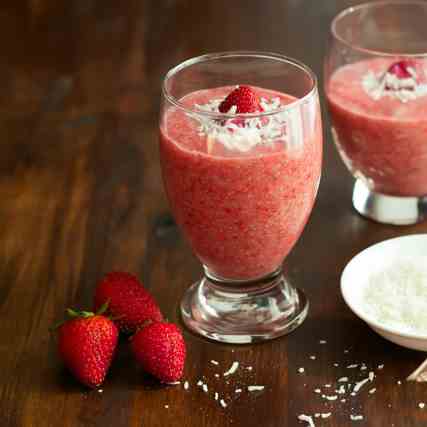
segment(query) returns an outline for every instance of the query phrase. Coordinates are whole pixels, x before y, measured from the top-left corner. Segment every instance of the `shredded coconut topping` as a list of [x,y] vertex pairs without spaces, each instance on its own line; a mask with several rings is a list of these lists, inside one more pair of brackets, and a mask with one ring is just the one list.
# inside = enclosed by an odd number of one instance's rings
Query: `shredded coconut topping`
[[[200,124],[198,131],[201,136],[206,136],[212,141],[216,141],[224,145],[228,150],[246,152],[258,145],[276,142],[288,143],[287,128],[293,119],[294,123],[298,117],[291,110],[279,113],[260,117],[248,118],[244,118],[244,115],[239,115],[236,119],[230,118],[222,121],[201,116],[196,114],[192,115]],[[273,112],[279,109],[283,106],[279,97],[275,97],[270,100],[262,98],[260,104],[265,112]],[[217,112],[222,99],[214,99],[206,104],[194,104],[198,110],[208,112]],[[236,114],[236,107],[233,105],[227,114]],[[299,110],[295,111],[299,114]]]
[[411,77],[405,78],[400,78],[389,72],[375,74],[373,71],[369,71],[362,79],[362,85],[366,93],[374,100],[378,100],[386,96],[397,99],[404,103],[418,98],[427,95],[427,84],[420,84],[418,81],[418,76],[416,70],[412,67],[408,67],[407,69]]
[[252,386],[248,386],[247,388],[249,392],[257,391],[261,391],[264,390],[265,386],[253,385]]

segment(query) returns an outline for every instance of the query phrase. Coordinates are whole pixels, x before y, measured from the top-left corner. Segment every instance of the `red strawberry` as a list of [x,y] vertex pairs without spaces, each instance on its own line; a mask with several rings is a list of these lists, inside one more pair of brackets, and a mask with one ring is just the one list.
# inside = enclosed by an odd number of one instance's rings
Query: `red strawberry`
[[239,86],[231,92],[219,106],[219,111],[222,113],[228,113],[232,106],[236,106],[236,114],[253,113],[262,111],[259,98],[250,86]]
[[178,380],[182,377],[186,354],[186,349],[184,340],[180,330],[177,326],[171,323],[161,322],[151,324],[136,333],[131,340],[131,348],[136,359],[142,366],[144,370],[151,374],[163,382],[173,382]]
[[108,308],[108,312],[122,331],[126,333],[132,333],[150,321],[162,321],[163,317],[158,306],[152,296],[143,287],[136,277],[128,273],[122,272],[111,272],[104,277],[98,284],[95,292],[95,296],[94,300],[95,310],[107,302],[109,303]]
[[412,61],[404,60],[403,60],[398,62],[394,63],[388,68],[387,72],[394,75],[398,78],[400,79],[411,78],[412,74],[410,73],[409,68],[415,69],[415,65]]
[[90,387],[95,387],[100,385],[104,380],[110,366],[114,353],[117,344],[119,331],[114,323],[106,317],[100,314],[96,314],[89,312],[76,312],[70,309],[66,311],[72,318],[59,326],[58,336],[58,347],[60,356],[67,367],[80,382]]

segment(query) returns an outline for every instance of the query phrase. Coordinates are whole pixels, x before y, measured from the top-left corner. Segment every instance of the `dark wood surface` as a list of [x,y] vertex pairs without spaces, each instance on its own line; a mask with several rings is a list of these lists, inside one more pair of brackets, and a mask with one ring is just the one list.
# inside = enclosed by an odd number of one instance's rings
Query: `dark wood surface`
[[[320,76],[329,23],[335,12],[355,2],[339,0],[202,1],[24,0],[3,0],[0,7],[0,51],[2,55],[0,105],[0,423],[1,427],[100,426],[256,426],[273,427],[301,425],[296,418],[299,413],[332,412],[330,419],[315,420],[320,426],[427,426],[427,413],[418,409],[417,403],[426,399],[426,385],[396,384],[423,360],[423,354],[396,347],[375,335],[345,307],[339,292],[339,276],[346,262],[360,250],[375,242],[403,234],[427,231],[427,224],[398,228],[371,223],[356,215],[350,205],[352,181],[332,146],[325,109],[325,162],[318,200],[306,230],[286,263],[291,279],[308,293],[312,305],[305,324],[291,335],[266,344],[240,347],[214,344],[185,333],[188,350],[185,378],[192,384],[186,393],[181,386],[162,387],[146,376],[134,365],[124,340],[101,393],[84,389],[64,370],[57,357],[55,342],[47,330],[69,306],[90,307],[95,282],[106,272],[119,268],[139,275],[158,300],[167,318],[178,322],[177,305],[186,287],[200,275],[200,267],[173,223],[163,191],[157,149],[159,96],[161,79],[166,70],[182,60],[203,53],[222,50],[251,49],[274,51],[301,59]],[[377,394],[362,393],[345,404],[336,401],[326,405],[312,390],[350,372],[343,366],[364,361],[370,369],[384,363],[376,381]],[[237,385],[264,384],[265,392],[252,395],[244,393],[222,410],[212,397],[194,386],[203,377],[213,390],[230,397]],[[234,360],[254,368],[226,381],[213,375],[227,369]],[[350,421],[349,413],[362,413],[366,418],[357,424]],[[220,362],[218,369],[209,363],[212,358]]]

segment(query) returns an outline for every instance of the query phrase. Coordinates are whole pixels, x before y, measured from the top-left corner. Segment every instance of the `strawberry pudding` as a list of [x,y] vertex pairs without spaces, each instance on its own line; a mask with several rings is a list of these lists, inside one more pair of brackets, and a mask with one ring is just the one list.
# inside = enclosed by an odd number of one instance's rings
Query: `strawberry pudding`
[[[182,229],[194,252],[213,276],[236,280],[245,280],[263,277],[277,270],[298,239],[306,223],[313,206],[320,178],[322,153],[322,135],[319,111],[317,104],[301,102],[299,107],[292,110],[286,107],[298,100],[286,94],[265,89],[242,86],[236,87],[219,87],[192,92],[180,99],[179,106],[170,106],[161,119],[160,150],[164,183],[169,200],[177,222]],[[256,117],[244,116],[248,113],[259,113]],[[226,114],[219,119],[220,112]]]
[[427,196],[427,82],[426,78],[427,62],[421,59],[411,60],[377,58],[349,64],[337,69],[331,76],[326,88],[328,103],[333,125],[334,137],[340,153],[346,164],[355,176],[363,181],[370,190],[387,195],[396,196]]

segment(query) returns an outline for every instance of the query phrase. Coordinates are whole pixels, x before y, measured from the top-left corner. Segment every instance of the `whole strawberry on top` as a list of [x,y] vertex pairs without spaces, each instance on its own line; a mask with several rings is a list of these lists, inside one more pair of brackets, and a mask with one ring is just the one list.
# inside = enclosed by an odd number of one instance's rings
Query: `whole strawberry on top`
[[248,86],[242,85],[234,89],[222,102],[218,108],[221,113],[229,113],[233,106],[235,107],[233,112],[236,114],[244,114],[251,113],[262,112],[263,110],[260,104],[260,100],[258,96],[252,88]]
[[103,315],[107,308],[103,305],[97,314],[84,311],[80,312],[69,309],[66,311],[71,318],[59,326],[58,335],[58,347],[59,353],[65,365],[81,383],[93,388],[99,386],[104,380],[112,361],[117,344],[119,332],[115,324],[108,318]]
[[131,339],[131,348],[136,359],[140,363],[144,370],[157,378],[163,382],[173,382],[178,380],[182,377],[185,361],[186,353],[186,349],[184,340],[180,330],[175,324],[163,322],[158,322],[149,325],[136,333]]
[[104,304],[108,302],[108,312],[112,317],[122,332],[129,333],[133,333],[140,328],[152,321],[162,321],[163,317],[157,304],[151,295],[142,285],[136,277],[126,272],[111,272],[104,277],[98,284],[96,288],[94,302],[95,310]]

